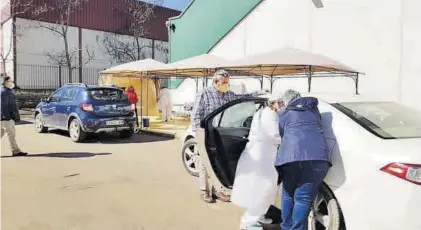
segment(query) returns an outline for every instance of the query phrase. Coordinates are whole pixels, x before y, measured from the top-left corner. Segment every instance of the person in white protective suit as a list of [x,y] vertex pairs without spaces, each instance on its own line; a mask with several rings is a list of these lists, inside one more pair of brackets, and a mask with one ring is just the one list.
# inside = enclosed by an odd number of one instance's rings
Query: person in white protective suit
[[244,230],[259,226],[261,223],[266,224],[271,224],[273,220],[265,218],[266,213],[275,200],[278,189],[278,174],[274,166],[278,147],[281,143],[281,139],[278,127],[279,125],[279,116],[277,112],[282,104],[282,98],[276,95],[271,95],[269,99],[267,107],[263,108],[256,112],[253,118],[249,136],[249,140],[238,162],[231,198],[231,202],[246,209],[241,221],[239,229]]
[[172,112],[173,106],[170,93],[168,89],[164,87],[160,90],[160,94],[159,99],[157,105],[158,108],[161,112],[161,120],[167,122],[171,119]]

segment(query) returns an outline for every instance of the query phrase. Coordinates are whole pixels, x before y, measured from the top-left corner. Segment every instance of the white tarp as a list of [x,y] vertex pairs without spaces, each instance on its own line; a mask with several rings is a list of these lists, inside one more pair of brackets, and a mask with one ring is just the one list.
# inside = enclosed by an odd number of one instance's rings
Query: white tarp
[[255,75],[268,75],[273,76],[282,75],[299,74],[309,72],[311,67],[311,72],[336,72],[334,71],[355,73],[359,72],[339,62],[320,54],[316,54],[295,49],[284,48],[265,53],[249,56],[242,59],[233,61],[224,66],[220,67],[230,70],[245,71]]
[[101,72],[100,74],[105,74],[124,75],[128,75],[132,74],[141,75],[146,75],[148,70],[151,69],[156,69],[165,68],[166,64],[155,60],[153,59],[148,59],[150,58],[127,63],[112,67]]

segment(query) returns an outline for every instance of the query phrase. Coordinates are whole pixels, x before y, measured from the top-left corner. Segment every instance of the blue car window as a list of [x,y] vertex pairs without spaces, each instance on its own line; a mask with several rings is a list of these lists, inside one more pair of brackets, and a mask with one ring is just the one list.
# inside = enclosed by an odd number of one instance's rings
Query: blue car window
[[59,102],[61,97],[61,95],[63,91],[62,89],[59,89],[53,93],[49,98],[49,102]]
[[73,88],[69,88],[65,90],[64,91],[62,97],[62,101],[73,101],[74,97],[77,95],[78,89],[79,88],[71,87]]

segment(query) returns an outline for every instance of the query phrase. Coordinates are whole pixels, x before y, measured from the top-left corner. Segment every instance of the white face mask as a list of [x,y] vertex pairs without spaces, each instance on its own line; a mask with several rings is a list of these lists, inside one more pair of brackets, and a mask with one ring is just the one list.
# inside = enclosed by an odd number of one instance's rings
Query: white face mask
[[12,82],[6,82],[5,86],[10,89],[13,89],[15,86],[16,85]]

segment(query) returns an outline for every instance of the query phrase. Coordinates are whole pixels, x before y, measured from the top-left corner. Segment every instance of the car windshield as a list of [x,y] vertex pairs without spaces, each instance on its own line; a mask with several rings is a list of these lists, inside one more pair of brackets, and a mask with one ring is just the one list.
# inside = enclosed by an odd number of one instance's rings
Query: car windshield
[[344,103],[334,104],[334,106],[354,120],[366,129],[376,135],[382,138],[389,139],[412,138],[421,138],[421,112],[407,107],[397,103],[389,102],[359,102],[357,103]]
[[106,101],[110,100],[114,101],[119,100],[126,100],[127,98],[123,91],[118,89],[102,88],[95,88],[93,89],[89,89],[88,91],[90,96],[95,100],[102,100]]

